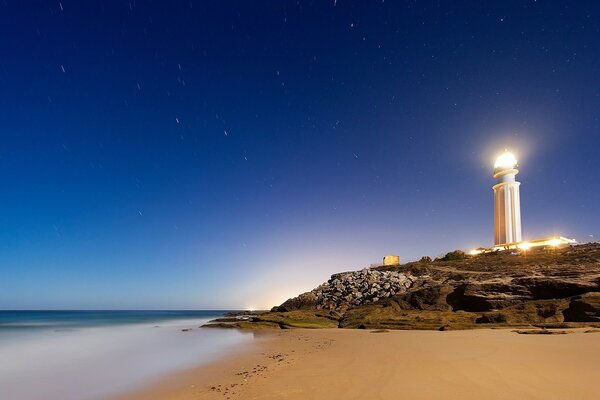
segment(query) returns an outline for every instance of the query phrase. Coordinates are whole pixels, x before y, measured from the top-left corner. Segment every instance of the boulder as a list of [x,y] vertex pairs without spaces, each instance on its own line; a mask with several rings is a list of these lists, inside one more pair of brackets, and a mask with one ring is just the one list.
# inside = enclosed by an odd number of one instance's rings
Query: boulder
[[583,295],[574,297],[571,301],[568,308],[563,311],[565,321],[570,322],[600,322],[600,292],[591,292]]
[[317,300],[317,296],[312,292],[307,292],[302,294],[297,297],[289,299],[285,302],[279,306],[275,307],[272,311],[276,311],[281,312],[313,308],[316,304]]

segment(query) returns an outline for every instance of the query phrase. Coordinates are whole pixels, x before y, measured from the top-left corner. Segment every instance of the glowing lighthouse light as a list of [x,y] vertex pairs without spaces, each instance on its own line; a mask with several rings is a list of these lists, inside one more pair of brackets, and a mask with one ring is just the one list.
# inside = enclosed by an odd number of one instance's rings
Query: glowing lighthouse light
[[495,169],[502,168],[508,169],[512,169],[517,165],[517,161],[515,156],[511,153],[507,151],[505,151],[502,155],[498,156],[495,162],[494,167]]
[[521,242],[521,222],[519,182],[517,182],[515,177],[519,172],[517,168],[518,164],[516,158],[512,153],[506,151],[497,158],[494,165],[494,172],[493,177],[497,180],[497,184],[493,186],[494,196],[494,225],[495,245]]

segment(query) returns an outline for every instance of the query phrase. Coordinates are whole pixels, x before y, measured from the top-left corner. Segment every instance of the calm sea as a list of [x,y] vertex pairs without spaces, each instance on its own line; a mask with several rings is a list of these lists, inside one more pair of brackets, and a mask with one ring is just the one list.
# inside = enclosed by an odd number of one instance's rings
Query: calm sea
[[22,400],[45,399],[78,400],[99,399],[146,384],[159,375],[200,365],[237,350],[252,340],[253,334],[234,330],[210,329],[197,329],[200,325],[223,314],[225,311],[0,311],[0,399]]

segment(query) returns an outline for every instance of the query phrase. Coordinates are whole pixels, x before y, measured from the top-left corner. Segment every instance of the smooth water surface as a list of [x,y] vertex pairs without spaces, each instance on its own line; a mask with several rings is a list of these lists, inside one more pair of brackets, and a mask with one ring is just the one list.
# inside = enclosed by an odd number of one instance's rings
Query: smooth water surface
[[207,362],[235,349],[252,339],[252,334],[232,330],[210,329],[197,329],[200,325],[213,318],[222,315],[223,311],[0,311],[0,399],[22,400],[45,399],[77,400],[98,399],[117,392],[133,388],[163,373],[187,368]]

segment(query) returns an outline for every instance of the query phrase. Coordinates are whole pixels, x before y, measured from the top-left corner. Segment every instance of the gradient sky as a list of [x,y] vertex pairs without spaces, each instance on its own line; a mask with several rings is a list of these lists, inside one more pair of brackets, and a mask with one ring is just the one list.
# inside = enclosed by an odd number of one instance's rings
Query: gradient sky
[[331,273],[364,267],[388,254],[399,254],[404,261],[493,243],[493,157],[507,147],[519,158],[524,237],[529,239],[559,233],[586,242],[600,237],[600,2],[508,1],[485,2],[337,1],[21,1],[1,0],[0,5],[0,235],[0,308],[266,308],[326,281]]

